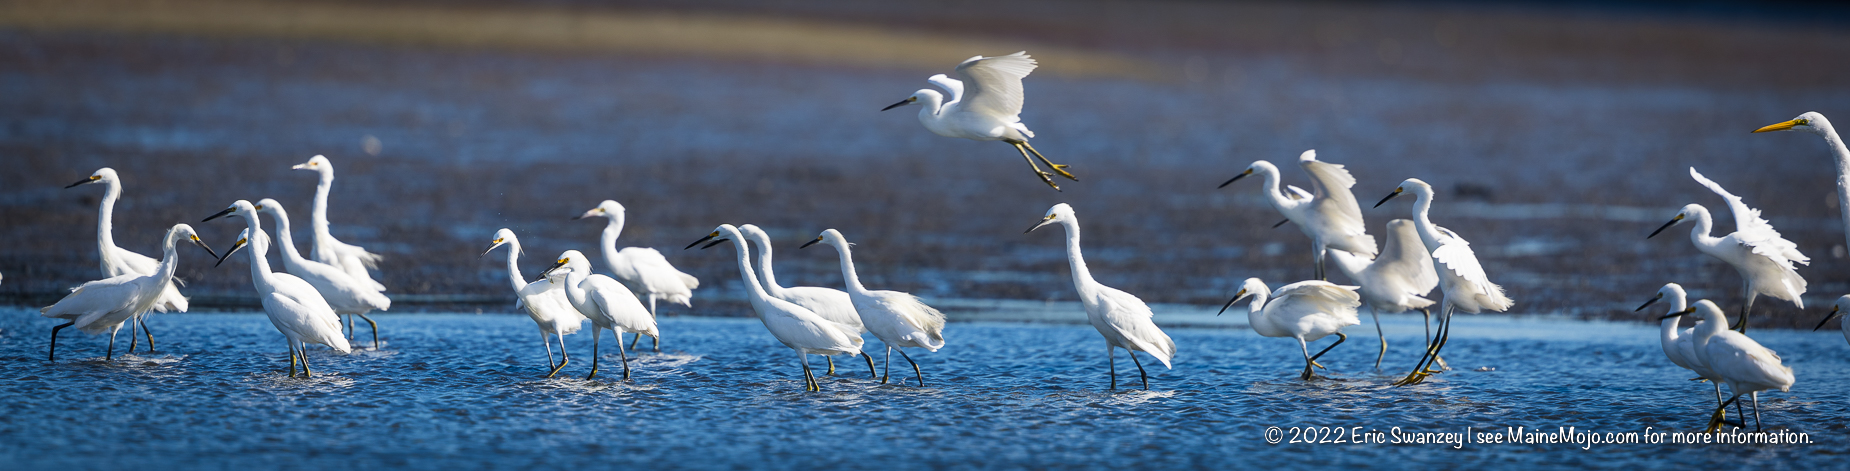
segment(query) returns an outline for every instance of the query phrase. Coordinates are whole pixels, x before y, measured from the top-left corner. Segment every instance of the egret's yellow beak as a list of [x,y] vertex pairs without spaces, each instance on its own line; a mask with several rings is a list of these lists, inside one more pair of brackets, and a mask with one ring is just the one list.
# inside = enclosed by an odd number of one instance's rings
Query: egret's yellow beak
[[1753,131],[1753,133],[1769,132],[1774,131],[1784,131],[1793,128],[1794,126],[1806,124],[1801,118],[1765,126]]

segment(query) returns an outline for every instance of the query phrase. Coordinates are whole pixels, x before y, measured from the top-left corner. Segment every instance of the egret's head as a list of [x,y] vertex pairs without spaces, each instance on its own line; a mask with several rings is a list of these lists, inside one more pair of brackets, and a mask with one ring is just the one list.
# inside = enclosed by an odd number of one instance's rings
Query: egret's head
[[219,255],[203,242],[192,226],[183,224],[177,224],[170,229],[170,237],[183,239],[207,251],[215,258]]
[[292,169],[303,170],[312,170],[324,173],[329,173],[333,171],[330,161],[322,155],[316,155],[304,163],[293,166]]
[[1636,309],[1635,312],[1640,311],[1660,301],[1668,299],[1673,301],[1677,304],[1683,304],[1686,294],[1685,290],[1681,286],[1676,283],[1667,283],[1656,292],[1655,296]]
[[908,105],[942,101],[942,94],[936,91],[928,89],[920,89],[905,99],[884,108],[880,111],[884,111]]
[[1065,203],[1058,203],[1049,209],[1045,214],[1042,220],[1035,225],[1029,228],[1025,233],[1031,232],[1041,227],[1058,222],[1076,221],[1076,217],[1071,207]]
[[625,209],[622,205],[612,200],[604,200],[596,207],[587,211],[579,216],[573,218],[574,220],[595,217],[615,218],[624,215]]
[[264,213],[274,215],[279,215],[284,214],[284,210],[279,202],[271,198],[265,198],[258,201],[252,208],[259,213]]
[[584,255],[580,252],[576,250],[567,250],[562,253],[552,266],[541,274],[545,276],[553,271],[562,269],[569,269],[576,272],[583,272],[589,274],[588,263]]
[[1253,277],[1243,281],[1240,289],[1235,294],[1223,307],[1217,315],[1222,314],[1233,305],[1240,301],[1259,293],[1265,293],[1269,292],[1263,282],[1259,278]]
[[1777,131],[1803,131],[1824,134],[1831,129],[1829,122],[1822,114],[1815,112],[1807,112],[1791,120],[1762,127],[1752,132],[1755,133]]
[[1702,321],[1711,321],[1722,318],[1722,311],[1712,302],[1706,299],[1703,299],[1680,311],[1670,312],[1659,319],[1667,319],[1682,316],[1690,316]]
[[96,171],[91,175],[66,186],[66,188],[70,188],[86,184],[101,183],[119,183],[117,174],[112,168],[104,167]]
[[1671,227],[1694,217],[1701,213],[1705,213],[1706,209],[1697,204],[1688,204],[1682,209],[1670,220],[1648,235],[1647,239],[1651,238],[1659,234]]
[[1250,175],[1259,174],[1263,175],[1269,172],[1276,173],[1276,167],[1268,162],[1263,160],[1253,161],[1244,171],[1232,178],[1220,184],[1218,188],[1222,188]]
[[729,224],[721,224],[706,236],[684,247],[684,250],[692,248],[703,243],[707,244],[703,249],[711,247],[732,240],[732,234],[737,233],[737,229]]
[[768,242],[769,238],[768,233],[753,224],[745,224],[737,227],[737,229],[742,235],[755,241],[763,241]]
[[[1833,307],[1814,329],[1815,332],[1820,329],[1833,318],[1850,313],[1850,295],[1845,295],[1838,298],[1834,303]],[[1850,325],[1846,325],[1842,327],[1846,330],[1850,330]]]
[[839,248],[851,246],[837,230],[831,228],[825,230],[815,238],[798,248],[805,248],[818,243],[823,243]]
[[1389,194],[1380,200],[1374,207],[1378,207],[1390,200],[1405,193],[1411,193],[1417,197],[1422,197],[1430,200],[1432,193],[1431,186],[1425,182],[1416,178],[1409,178],[1399,185]]
[[236,217],[246,217],[255,216],[256,210],[254,206],[248,200],[237,200],[228,207],[202,220],[202,222],[207,221],[228,215]]
[[220,265],[238,251],[250,244],[251,238],[251,231],[247,228],[240,231],[237,239],[225,255],[220,256],[214,266]]
[[507,244],[514,244],[517,251],[520,246],[517,238],[511,229],[505,228],[500,228],[495,234],[490,246],[481,255],[485,255],[494,249]]

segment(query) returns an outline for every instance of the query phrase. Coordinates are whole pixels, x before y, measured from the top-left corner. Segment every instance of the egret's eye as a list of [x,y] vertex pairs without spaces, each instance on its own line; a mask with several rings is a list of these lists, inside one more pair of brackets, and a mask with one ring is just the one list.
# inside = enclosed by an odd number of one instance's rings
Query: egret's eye
[[1805,119],[1799,119],[1795,120],[1795,125],[1802,126],[1808,125],[1809,124],[1809,120]]
[[569,259],[567,258],[557,259],[556,263],[567,263]]
[[710,234],[709,237],[715,237],[719,236],[719,232],[715,231]]
[[200,240],[198,236],[194,235],[193,235],[189,237],[192,241],[196,241],[196,242]]
[[246,238],[240,238],[236,245],[244,245],[248,243],[248,239]]
[[91,180],[99,180],[101,177],[97,175],[93,175],[88,178]]

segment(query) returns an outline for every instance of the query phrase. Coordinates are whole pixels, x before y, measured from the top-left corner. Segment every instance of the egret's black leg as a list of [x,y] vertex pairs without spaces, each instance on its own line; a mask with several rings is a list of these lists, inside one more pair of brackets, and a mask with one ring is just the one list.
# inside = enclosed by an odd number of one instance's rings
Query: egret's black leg
[[871,354],[864,351],[859,355],[864,358],[870,370],[870,378],[878,378],[879,376],[874,364],[871,359]]
[[1109,389],[1114,390],[1116,385],[1115,374],[1115,349],[1112,345],[1108,344],[1107,352],[1108,362],[1108,367],[1110,375],[1110,384]]
[[305,343],[299,343],[297,349],[300,353],[300,359],[304,378],[312,378],[312,372],[306,360],[306,347]]
[[563,339],[562,335],[558,335],[558,339],[561,347],[560,352],[562,361],[549,372],[547,378],[552,378],[560,371],[569,364],[569,354],[563,343]]
[[106,361],[111,361],[113,356],[113,345],[116,335],[119,330],[119,326],[111,330],[111,334],[106,353]]
[[[600,356],[598,352],[598,347],[601,337],[601,332],[599,328],[594,327],[593,332],[594,345],[593,358],[593,363],[591,371],[585,380],[590,380],[594,378],[598,372]],[[621,333],[616,334],[620,346],[621,343]]]
[[620,360],[622,361],[623,369],[623,376],[622,378],[625,382],[629,380],[631,376],[631,372],[628,363],[626,352],[621,343],[620,334],[616,334],[616,330],[613,330],[613,334],[618,336],[618,344],[620,356]]
[[138,325],[135,321],[140,317],[138,316],[132,316],[127,322],[131,329],[131,344],[129,347],[128,351],[131,355],[138,346],[139,336]]
[[[152,338],[151,330],[145,325],[145,316],[138,318],[137,322],[139,325],[142,333],[146,338],[149,344],[147,351],[151,353],[155,351],[155,346],[154,341]],[[133,347],[129,352],[133,353]]]
[[924,387],[924,384],[922,376],[922,372],[916,362],[910,359],[909,355],[905,354],[902,347],[900,351],[902,358],[906,359],[913,366],[920,387]]
[[890,378],[890,364],[892,348],[889,344],[886,348],[886,354],[884,362],[883,373],[881,377],[881,384],[887,384]]
[[1144,390],[1149,390],[1149,386],[1147,376],[1147,374],[1136,357],[1134,351],[1127,348],[1127,353],[1133,360],[1134,364],[1138,367],[1142,381]]
[[359,314],[360,318],[368,323],[371,330],[372,340],[372,349],[377,351],[380,345],[378,337],[377,325],[374,321],[364,314]]
[[1378,315],[1378,310],[1371,308],[1371,315],[1374,319],[1377,329],[1378,337],[1380,341],[1380,346],[1377,360],[1375,363],[1375,370],[1380,371],[1380,365],[1384,358],[1388,347],[1386,343],[1384,333]]
[[52,329],[50,347],[48,353],[48,362],[55,361],[55,353],[57,336],[60,330],[74,325],[74,320],[57,326]]

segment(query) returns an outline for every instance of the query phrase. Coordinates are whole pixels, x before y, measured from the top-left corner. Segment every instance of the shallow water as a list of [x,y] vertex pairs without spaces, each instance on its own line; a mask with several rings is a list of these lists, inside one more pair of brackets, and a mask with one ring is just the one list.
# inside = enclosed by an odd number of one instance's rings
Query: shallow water
[[[1759,331],[1754,337],[1778,351],[1800,379],[1793,392],[1762,394],[1761,413],[1767,427],[1806,433],[1812,444],[1770,445],[1572,444],[1305,444],[1267,444],[1265,428],[1319,426],[1419,432],[1502,431],[1506,427],[1616,432],[1686,432],[1702,427],[1711,391],[1663,359],[1653,328],[1641,325],[1529,318],[1461,317],[1446,353],[1455,370],[1413,388],[1388,387],[1395,376],[1370,369],[1377,346],[1369,324],[1352,328],[1350,341],[1325,358],[1330,380],[1298,381],[1299,350],[1288,340],[1263,338],[1244,328],[1169,328],[1180,349],[1173,371],[1143,356],[1153,389],[1108,391],[1098,335],[1088,325],[954,322],[946,330],[948,346],[937,353],[914,352],[929,387],[871,382],[858,358],[840,362],[840,376],[823,378],[823,393],[805,393],[795,358],[751,319],[663,318],[664,352],[632,355],[633,381],[623,383],[614,345],[607,345],[600,378],[586,382],[589,352],[584,333],[566,337],[574,358],[561,379],[541,379],[546,363],[531,322],[520,315],[382,314],[384,349],[343,355],[318,347],[310,351],[314,379],[287,378],[281,338],[261,314],[168,314],[151,320],[161,351],[102,359],[107,337],[65,332],[56,363],[44,362],[46,334],[54,322],[11,307],[0,313],[0,460],[19,468],[115,467],[130,461],[159,468],[496,467],[611,465],[706,468],[930,467],[1227,467],[1253,463],[1305,465],[1404,465],[1466,459],[1534,467],[1624,466],[1738,461],[1774,468],[1811,469],[1839,462],[1846,446],[1850,375],[1843,337],[1834,332]],[[1387,316],[1388,372],[1408,368],[1420,339],[1418,316]],[[1135,368],[1119,354],[1120,385],[1136,383]]]

